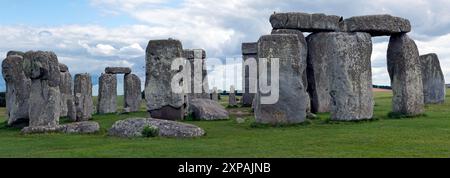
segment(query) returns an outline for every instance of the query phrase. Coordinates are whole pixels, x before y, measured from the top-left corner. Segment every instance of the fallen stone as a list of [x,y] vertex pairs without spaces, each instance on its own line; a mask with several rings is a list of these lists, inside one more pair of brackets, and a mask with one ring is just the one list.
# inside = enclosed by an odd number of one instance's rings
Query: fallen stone
[[303,32],[325,32],[340,31],[341,25],[342,17],[333,15],[317,14],[311,14],[296,12],[291,12],[289,13],[276,13],[271,15],[270,19],[273,29],[297,29]]
[[124,108],[128,108],[129,113],[130,112],[136,112],[140,110],[142,97],[141,90],[141,81],[139,77],[137,75],[133,74],[126,74],[124,78],[124,91],[125,103]]
[[[258,54],[259,63],[263,62],[262,59],[266,59],[271,61],[275,58],[279,58],[279,79],[271,79],[270,75],[267,78],[269,84],[274,80],[278,80],[279,86],[278,101],[271,100],[266,101],[270,94],[262,93],[260,89],[256,96],[255,111],[256,121],[257,123],[277,125],[278,124],[295,124],[304,122],[306,119],[307,95],[304,88],[302,78],[303,74],[301,70],[306,63],[302,63],[304,55],[300,49],[303,49],[297,35],[287,34],[278,34],[276,35],[270,35],[262,36],[259,41]],[[270,67],[268,67],[268,75],[272,72]],[[276,96],[276,93],[270,93]]]
[[445,102],[446,90],[445,84],[445,80],[440,64],[438,56],[435,53],[420,56],[421,68],[424,93],[424,100],[425,104],[441,104]]
[[92,95],[92,80],[90,75],[86,73],[84,74],[79,74],[75,75],[74,91],[75,97],[76,115],[77,121],[87,121],[91,119],[93,114],[94,110]]
[[105,69],[105,73],[108,74],[130,74],[132,72],[131,68],[127,67],[108,67]]
[[227,110],[221,105],[217,102],[209,99],[192,99],[190,105],[190,113],[192,113],[193,117],[198,120],[224,120],[229,119],[229,114]]
[[173,121],[163,120],[148,118],[132,118],[124,120],[120,121],[117,121],[108,132],[108,135],[111,136],[127,138],[139,137],[143,137],[142,131],[143,133],[144,128],[149,127],[155,127],[159,129],[159,136],[162,137],[188,138],[195,137],[200,137],[205,135],[205,131],[199,127],[189,124],[182,123]]
[[22,125],[28,125],[29,119],[29,112],[28,114],[29,106],[29,100],[31,89],[31,80],[26,76],[22,66],[24,62],[23,53],[15,52],[8,52],[8,56],[2,63],[2,73],[5,80],[6,87],[6,91],[7,123],[9,126]]
[[396,113],[408,116],[416,116],[424,113],[424,92],[423,88],[421,67],[418,49],[414,41],[405,34],[400,34],[391,36],[388,48],[387,56],[388,70],[391,80],[391,85],[393,89],[393,112]]
[[116,113],[117,109],[117,102],[116,104],[117,98],[117,78],[116,74],[102,74],[99,79],[99,89],[98,100],[97,109],[99,114],[103,114]]
[[328,70],[330,78],[331,112],[331,120],[340,121],[351,121],[372,119],[373,115],[374,104],[372,86],[371,58],[372,50],[372,42],[370,34],[366,33],[356,33],[335,32],[324,34],[328,40],[322,51],[323,55],[327,56],[328,66]]
[[348,19],[345,19],[344,24],[345,22],[345,27],[344,31],[353,32],[365,32],[369,33],[373,36],[390,36],[396,34],[403,33],[407,33],[411,31],[411,25],[409,20],[402,18],[389,15],[370,15],[366,16],[360,16],[352,17]]
[[27,77],[31,79],[31,90],[29,100],[29,127],[38,127],[43,126],[54,127],[59,124],[60,112],[61,96],[59,87],[60,83],[60,74],[58,58],[53,52],[31,51],[24,54],[24,70]]
[[[146,52],[146,84],[145,93],[147,104],[147,108],[153,118],[172,120],[182,120],[186,114],[187,104],[187,95],[183,92],[173,92],[171,83],[174,77],[181,71],[171,70],[172,62],[183,57],[183,50],[181,42],[177,40],[170,39],[168,40],[151,40],[148,45]],[[169,110],[172,113],[168,113]]]
[[76,134],[92,134],[98,132],[100,129],[100,125],[96,122],[79,122],[75,123],[72,123],[63,125],[53,126],[54,127],[48,126],[27,127],[26,128],[22,129],[21,133],[24,134],[32,134],[51,133],[55,133]]

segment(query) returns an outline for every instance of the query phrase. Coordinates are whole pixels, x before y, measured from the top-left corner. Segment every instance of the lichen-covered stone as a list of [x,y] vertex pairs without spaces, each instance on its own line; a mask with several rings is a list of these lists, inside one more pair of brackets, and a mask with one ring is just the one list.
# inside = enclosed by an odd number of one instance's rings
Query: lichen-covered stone
[[97,109],[99,114],[104,114],[115,113],[117,110],[117,102],[116,104],[117,98],[117,76],[114,74],[106,74],[104,73],[100,76],[99,81],[99,87],[98,102]]
[[316,113],[321,113],[330,112],[331,97],[330,94],[330,77],[328,70],[329,66],[330,58],[326,52],[326,50],[335,48],[329,43],[330,37],[329,39],[328,33],[313,33],[307,37],[308,49],[307,67],[308,89],[309,96],[311,97],[311,112]]
[[215,120],[224,120],[229,119],[229,114],[227,110],[219,103],[215,101],[208,99],[193,99],[192,101],[191,99],[189,110],[193,117],[197,120],[208,120],[206,121]]
[[[263,93],[259,90],[256,96],[255,110],[256,122],[266,124],[295,124],[304,122],[306,119],[306,104],[307,95],[304,88],[302,78],[303,73],[301,71],[305,55],[301,52],[302,47],[297,35],[287,34],[278,34],[276,35],[267,35],[261,37],[258,43],[258,62],[261,63],[263,58],[271,61],[278,57],[279,61],[279,94],[278,101],[272,101],[274,104],[269,104],[263,101],[263,97],[267,97],[269,94]],[[278,79],[272,79],[268,75],[268,83]],[[268,67],[268,74],[272,73],[271,67]],[[271,94],[276,95],[276,93]]]
[[108,74],[130,74],[132,72],[131,68],[127,67],[108,67],[105,69],[105,73]]
[[100,129],[100,125],[96,122],[88,121],[90,122],[80,122],[61,125],[55,126],[47,126],[27,127],[23,129],[22,129],[21,133],[24,134],[30,134],[51,133],[55,133],[76,134],[92,134],[98,132]]
[[58,58],[53,52],[31,51],[24,54],[24,70],[27,77],[31,79],[31,90],[29,100],[29,127],[36,127],[45,126],[52,127],[59,125],[61,97],[59,86],[60,84],[60,72]]
[[296,29],[300,30],[304,32],[325,32],[338,31],[341,29],[341,25],[342,17],[333,15],[317,14],[312,14],[297,12],[290,12],[288,13],[276,13],[271,15],[270,19],[273,29]]
[[187,108],[187,95],[183,92],[176,92],[172,91],[172,86],[171,84],[174,77],[182,71],[171,70],[172,62],[183,57],[183,50],[181,42],[177,40],[170,39],[168,40],[151,40],[148,45],[146,52],[146,84],[145,93],[147,104],[147,108],[153,118],[172,120],[179,120],[183,119]]
[[144,128],[149,127],[153,127],[158,128],[159,132],[158,133],[160,137],[190,138],[193,137],[200,137],[205,135],[205,131],[199,127],[189,124],[172,121],[155,119],[149,118],[131,118],[125,120],[117,121],[108,132],[108,135],[111,136],[127,138],[139,137],[143,137]]
[[142,97],[141,86],[141,81],[139,77],[137,75],[133,74],[126,74],[124,78],[124,83],[125,107],[123,108],[127,108],[129,113],[130,112],[135,112],[139,111],[141,104]]
[[[22,125],[28,125],[29,119],[29,113],[28,115],[29,107],[29,100],[31,88],[31,80],[26,76],[22,66],[24,62],[23,53],[15,52],[9,52],[7,57],[2,63],[2,73],[5,80],[6,88],[6,95],[7,119],[7,123],[9,126]],[[18,53],[19,55],[15,55]]]
[[[68,117],[71,121],[76,121],[76,111],[74,101],[75,103],[75,101],[73,93],[73,80],[72,76],[69,71],[67,66],[63,64],[59,63],[60,73],[60,78],[61,76],[60,83],[60,87],[59,85],[61,96],[61,102],[60,106],[61,112],[60,117]],[[71,107],[73,108],[68,108]]]
[[[202,49],[195,49],[191,50],[184,50],[183,52],[183,56],[189,63],[191,68],[187,68],[186,71],[187,72],[186,76],[190,76],[190,80],[191,80],[188,84],[189,86],[187,87],[191,90],[188,92],[188,99],[190,100],[196,98],[209,98],[209,87],[207,75],[206,64],[206,52]],[[196,89],[196,85],[198,85],[197,90]],[[198,72],[197,76],[196,72]]]
[[235,87],[233,86],[230,87],[229,98],[229,106],[233,107],[236,106],[237,106],[237,101]]
[[425,104],[440,104],[445,102],[446,90],[445,84],[445,80],[440,64],[438,56],[433,53],[432,54],[428,54],[420,56],[421,68],[424,93],[424,100]]
[[344,31],[353,32],[365,32],[369,33],[373,36],[388,36],[401,33],[407,33],[411,31],[411,25],[409,20],[402,18],[389,15],[368,15],[366,16],[360,16],[352,17],[348,19],[345,19],[344,24],[345,22],[345,27]]
[[393,89],[393,112],[409,116],[416,116],[424,113],[424,96],[422,79],[421,64],[420,64],[418,48],[413,40],[409,38],[407,34],[399,34],[391,36],[388,48],[387,56],[388,70],[391,80],[391,85]]
[[[243,88],[242,105],[245,107],[251,107],[256,93],[257,87],[257,52],[258,44],[256,43],[242,43],[243,66],[242,70]],[[250,91],[250,86],[254,87],[255,92]],[[251,71],[252,69],[255,74],[251,77]],[[256,62],[251,62],[250,60],[254,60]],[[255,65],[256,66],[251,66],[251,65]]]
[[75,101],[76,111],[76,115],[77,121],[87,121],[91,119],[93,114],[94,110],[92,95],[92,80],[90,75],[86,73],[84,74],[79,74],[75,75],[74,89]]
[[356,33],[335,32],[324,34],[328,40],[327,39],[327,44],[323,50],[324,55],[327,56],[329,77],[331,76],[330,80],[331,110],[331,119],[338,121],[348,121],[372,119],[373,115],[374,104],[372,86],[371,58],[372,50],[372,43],[370,34],[366,33]]

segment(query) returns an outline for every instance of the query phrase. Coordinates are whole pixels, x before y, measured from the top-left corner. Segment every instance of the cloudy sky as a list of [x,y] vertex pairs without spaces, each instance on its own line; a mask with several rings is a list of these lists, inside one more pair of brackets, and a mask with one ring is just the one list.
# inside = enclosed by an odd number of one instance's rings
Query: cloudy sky
[[[72,74],[88,72],[92,75],[96,87],[98,77],[106,66],[130,66],[144,81],[145,71],[145,49],[149,40],[156,39],[174,38],[183,41],[183,48],[206,48],[208,57],[223,61],[240,56],[241,43],[257,41],[261,35],[270,33],[271,29],[269,18],[273,12],[287,12],[298,11],[312,13],[318,12],[349,17],[358,15],[381,14],[386,13],[411,19],[413,30],[409,35],[416,40],[421,54],[434,52],[439,55],[446,78],[450,81],[450,1],[445,0],[342,0],[183,0],[40,0],[0,0],[0,56],[3,60],[8,50],[48,50],[56,52],[61,62],[69,66]],[[374,38],[374,52],[372,58],[374,84],[386,85],[390,84],[386,68],[387,37]],[[211,71],[210,84],[224,89],[233,84],[241,87],[240,68],[229,65]],[[0,79],[0,90],[5,90],[4,81]],[[231,74],[237,74],[236,78]],[[231,60],[236,63],[240,61]],[[223,76],[227,76],[225,81]]]

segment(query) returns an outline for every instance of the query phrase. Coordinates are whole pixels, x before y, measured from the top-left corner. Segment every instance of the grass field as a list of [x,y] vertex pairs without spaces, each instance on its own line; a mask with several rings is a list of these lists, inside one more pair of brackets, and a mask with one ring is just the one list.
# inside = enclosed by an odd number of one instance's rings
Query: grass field
[[[425,116],[409,119],[391,119],[387,116],[391,109],[391,93],[377,92],[376,96],[375,121],[342,123],[327,122],[328,114],[320,114],[318,119],[311,121],[311,124],[298,126],[269,128],[270,127],[252,127],[253,120],[248,108],[230,109],[232,116],[230,121],[196,122],[188,122],[204,128],[207,132],[207,136],[194,139],[154,138],[123,139],[106,137],[107,130],[115,121],[132,117],[147,117],[147,112],[134,113],[129,115],[94,115],[94,121],[101,123],[101,132],[94,135],[71,135],[55,134],[33,135],[21,135],[18,129],[6,128],[3,123],[0,127],[0,157],[148,157],[152,158],[169,157],[181,158],[188,157],[250,157],[265,158],[280,157],[284,158],[299,157],[450,157],[450,96],[447,96],[447,103],[440,105],[427,106],[427,111]],[[235,120],[236,116],[247,118],[246,124],[238,124]],[[4,113],[0,118],[1,123],[5,118]],[[226,104],[226,96],[222,102]],[[5,109],[0,109],[3,114]]]

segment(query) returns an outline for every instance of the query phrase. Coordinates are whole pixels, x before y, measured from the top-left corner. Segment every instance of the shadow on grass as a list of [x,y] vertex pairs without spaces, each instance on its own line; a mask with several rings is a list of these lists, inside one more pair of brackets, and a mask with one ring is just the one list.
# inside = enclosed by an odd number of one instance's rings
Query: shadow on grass
[[313,124],[314,123],[310,120],[308,118],[305,122],[296,124],[264,124],[255,122],[255,121],[250,124],[250,127],[254,129],[259,129],[276,128],[286,128],[303,127],[308,126]]
[[396,120],[401,119],[413,119],[423,117],[427,117],[427,114],[411,115],[409,115],[401,113],[394,112],[390,112],[387,117],[386,119],[392,119]]

